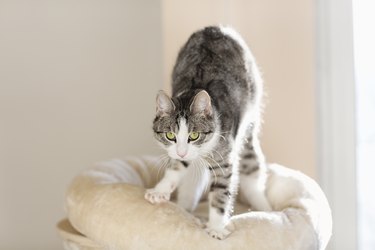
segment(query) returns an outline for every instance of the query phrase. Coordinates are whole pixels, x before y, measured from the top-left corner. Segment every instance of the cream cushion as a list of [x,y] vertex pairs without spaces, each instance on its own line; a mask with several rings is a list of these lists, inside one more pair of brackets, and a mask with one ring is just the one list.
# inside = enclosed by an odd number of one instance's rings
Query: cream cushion
[[[194,216],[185,211],[172,202],[156,205],[152,205],[144,199],[145,188],[153,187],[162,175],[157,168],[157,157],[138,157],[121,160],[114,160],[101,163],[83,172],[73,180],[66,193],[66,207],[68,219],[60,222],[58,228],[66,249],[200,249],[248,249],[281,250],[325,249],[331,235],[332,225],[331,212],[324,194],[314,180],[299,172],[274,164],[270,164],[266,192],[274,212],[261,212],[249,211],[246,205],[237,203],[235,215],[231,219],[231,228],[233,232],[224,241],[211,238],[198,223]],[[202,201],[195,213],[201,217],[207,216],[207,202]]]

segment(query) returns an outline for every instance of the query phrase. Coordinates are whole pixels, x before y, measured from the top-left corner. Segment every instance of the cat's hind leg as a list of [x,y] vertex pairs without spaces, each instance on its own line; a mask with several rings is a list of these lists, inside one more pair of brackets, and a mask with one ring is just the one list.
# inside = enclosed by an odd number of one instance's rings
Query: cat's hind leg
[[243,151],[241,155],[240,168],[240,190],[241,198],[245,200],[254,210],[263,211],[271,211],[272,209],[266,196],[266,188],[267,172],[265,160],[262,152],[257,138],[250,134],[244,146]]
[[259,211],[272,211],[272,208],[266,196],[265,190],[266,174],[261,172],[260,169],[250,175],[246,175],[240,174],[240,189],[241,197],[250,205],[252,209]]

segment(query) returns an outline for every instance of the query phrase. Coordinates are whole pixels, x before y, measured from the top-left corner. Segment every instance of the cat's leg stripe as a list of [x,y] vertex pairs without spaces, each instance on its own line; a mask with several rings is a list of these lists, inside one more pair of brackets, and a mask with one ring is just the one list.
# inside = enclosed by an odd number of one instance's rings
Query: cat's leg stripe
[[220,207],[217,208],[220,213],[223,214],[224,214],[225,210],[224,208]]
[[223,193],[223,194],[227,196],[231,196],[231,192],[228,190]]
[[219,168],[224,169],[225,169],[229,167],[229,164],[225,164],[221,165],[217,165],[211,166],[209,168],[212,172],[212,170],[221,169]]
[[245,159],[249,159],[256,158],[256,153],[253,151],[248,151],[250,152],[245,152],[247,153],[243,155],[242,158]]
[[211,190],[218,189],[227,189],[228,186],[226,184],[218,183],[213,183],[211,186],[210,190],[213,191]]
[[251,168],[247,166],[242,166],[240,172],[242,174],[246,175],[250,175],[259,170],[260,168],[258,164],[257,166],[255,166]]

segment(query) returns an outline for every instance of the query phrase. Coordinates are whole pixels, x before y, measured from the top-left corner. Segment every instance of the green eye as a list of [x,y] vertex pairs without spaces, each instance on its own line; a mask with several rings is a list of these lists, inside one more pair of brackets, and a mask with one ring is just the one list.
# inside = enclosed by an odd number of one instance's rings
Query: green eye
[[198,139],[200,135],[200,133],[198,132],[191,132],[189,136],[189,139],[192,141],[194,141]]
[[167,132],[166,134],[166,138],[169,140],[175,140],[175,134],[172,132]]

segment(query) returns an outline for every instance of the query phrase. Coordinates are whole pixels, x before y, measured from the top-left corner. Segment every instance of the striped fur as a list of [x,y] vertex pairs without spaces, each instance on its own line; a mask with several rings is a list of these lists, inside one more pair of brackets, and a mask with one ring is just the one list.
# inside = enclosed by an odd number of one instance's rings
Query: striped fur
[[[239,172],[245,178],[251,176],[265,176],[264,158],[260,148],[257,136],[260,124],[261,102],[263,85],[254,58],[242,38],[232,29],[220,27],[208,27],[193,34],[180,51],[172,75],[172,98],[168,97],[164,92],[159,92],[157,99],[157,112],[153,125],[154,134],[156,139],[167,152],[173,163],[166,172],[166,176],[172,176],[169,181],[165,176],[156,187],[146,193],[146,198],[153,201],[152,194],[159,193],[163,194],[170,193],[177,187],[179,192],[178,203],[188,210],[193,210],[205,186],[209,185],[209,200],[210,204],[209,219],[207,230],[212,237],[223,239],[229,232],[226,227],[232,211],[232,206],[238,190]],[[182,178],[186,176],[192,176],[191,171],[208,171],[212,177],[208,180],[202,180],[205,184],[196,184],[201,187],[195,190]],[[264,197],[264,190],[261,183],[257,183],[255,192]],[[199,138],[194,140],[190,137],[193,132],[199,132]],[[261,209],[269,209],[263,199]],[[168,132],[173,134],[172,139],[167,137]],[[248,200],[257,203],[258,198],[253,199]],[[241,185],[245,190],[247,185]],[[174,170],[173,174],[167,173]]]

